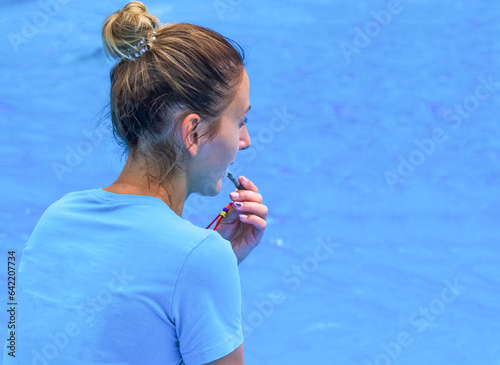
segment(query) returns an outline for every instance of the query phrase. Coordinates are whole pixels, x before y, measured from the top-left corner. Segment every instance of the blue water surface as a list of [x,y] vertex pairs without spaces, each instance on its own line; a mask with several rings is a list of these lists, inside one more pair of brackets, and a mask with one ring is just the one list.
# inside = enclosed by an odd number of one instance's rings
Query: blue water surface
[[[447,364],[500,365],[500,232],[498,228],[500,207],[500,3],[492,1],[445,0],[365,1],[316,0],[260,1],[239,0],[147,1],[145,5],[164,22],[188,22],[207,26],[239,42],[246,49],[252,109],[248,116],[253,148],[240,153],[233,172],[250,177],[258,186],[270,210],[267,232],[259,247],[241,265],[246,364],[406,364]],[[100,125],[108,98],[110,62],[102,51],[100,30],[105,17],[125,5],[127,1],[0,1],[1,52],[0,93],[0,167],[1,171],[0,262],[7,266],[7,250],[15,250],[19,263],[22,249],[44,209],[68,192],[108,186],[118,175],[124,162],[110,132],[108,118]],[[227,180],[218,198],[189,197],[183,216],[201,226],[207,225],[227,202],[232,186]],[[0,308],[7,308],[7,270],[1,269]],[[7,326],[6,310],[2,310],[1,329]]]

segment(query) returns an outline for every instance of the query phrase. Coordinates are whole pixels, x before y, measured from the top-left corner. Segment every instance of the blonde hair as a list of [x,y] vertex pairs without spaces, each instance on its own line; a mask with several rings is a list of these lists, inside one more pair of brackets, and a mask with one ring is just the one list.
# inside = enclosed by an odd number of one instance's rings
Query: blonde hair
[[[207,28],[187,23],[177,23],[160,25],[158,18],[148,13],[146,6],[142,2],[133,1],[107,18],[102,29],[103,45],[108,56],[117,59],[118,63],[111,70],[110,110],[115,138],[134,159],[139,158],[145,162],[147,179],[153,178],[159,185],[168,181],[179,164],[180,158],[185,149],[184,145],[178,142],[177,133],[179,123],[189,114],[195,113],[210,123],[209,139],[215,137],[220,127],[220,116],[233,100],[237,85],[243,73],[244,61],[244,53],[239,45],[218,33]],[[130,53],[143,38],[150,48],[138,58],[130,58]]]

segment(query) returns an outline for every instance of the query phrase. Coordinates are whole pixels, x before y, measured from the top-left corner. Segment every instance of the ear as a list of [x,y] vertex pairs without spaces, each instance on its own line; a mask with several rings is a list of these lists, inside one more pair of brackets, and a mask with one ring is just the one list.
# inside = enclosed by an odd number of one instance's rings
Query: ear
[[200,146],[200,137],[203,133],[202,129],[203,129],[202,121],[201,117],[197,114],[192,114],[187,115],[182,122],[181,130],[183,143],[186,149],[192,156],[196,156],[198,154]]

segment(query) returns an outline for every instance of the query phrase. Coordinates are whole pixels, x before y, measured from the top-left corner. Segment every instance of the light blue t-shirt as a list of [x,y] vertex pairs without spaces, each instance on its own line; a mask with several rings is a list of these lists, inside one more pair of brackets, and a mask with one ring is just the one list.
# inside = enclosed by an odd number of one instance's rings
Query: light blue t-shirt
[[152,196],[117,194],[97,189],[68,194],[50,206],[42,216],[25,247],[18,272],[17,293],[16,357],[12,358],[4,348],[4,364],[48,365],[147,364],[176,364],[197,365],[213,361],[226,355],[241,345],[243,341],[241,322],[241,291],[237,260],[230,243],[216,232],[197,227],[177,215],[161,200]]

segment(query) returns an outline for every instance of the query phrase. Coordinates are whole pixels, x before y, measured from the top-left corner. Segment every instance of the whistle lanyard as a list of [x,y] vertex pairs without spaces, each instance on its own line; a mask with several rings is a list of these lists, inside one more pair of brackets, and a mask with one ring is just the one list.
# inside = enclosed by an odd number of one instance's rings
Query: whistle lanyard
[[221,212],[206,228],[207,229],[209,229],[212,224],[217,221],[217,222],[214,227],[213,230],[217,230],[216,229],[221,221],[226,215],[229,210],[233,204],[235,202],[231,202],[225,206]]

